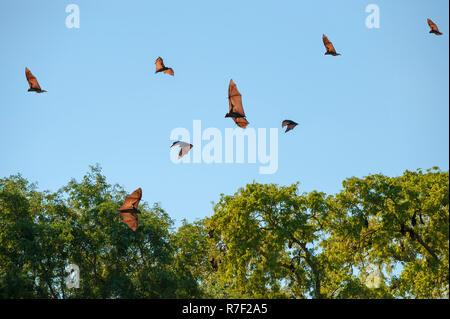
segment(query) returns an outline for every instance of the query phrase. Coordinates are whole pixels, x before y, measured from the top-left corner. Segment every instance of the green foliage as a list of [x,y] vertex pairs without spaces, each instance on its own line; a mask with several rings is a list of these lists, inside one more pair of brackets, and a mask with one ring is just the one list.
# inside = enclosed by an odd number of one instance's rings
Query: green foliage
[[[92,167],[80,182],[73,180],[56,192],[41,192],[20,175],[0,179],[0,298],[365,298],[449,298],[449,184],[448,173],[435,168],[426,171],[406,172],[400,177],[387,177],[379,174],[346,179],[340,192],[330,196],[316,191],[300,194],[297,184],[286,186],[253,183],[241,188],[233,195],[222,195],[211,217],[192,223],[185,221],[176,231],[168,214],[157,204],[141,203],[138,229],[134,232],[123,223],[117,211],[127,194],[119,185],[108,185],[100,167]],[[79,265],[81,278],[80,289],[67,289],[65,282],[67,275],[65,268],[70,264]],[[373,267],[380,270],[375,285],[367,285],[368,280],[374,276]]]
[[[117,212],[126,194],[119,186],[112,186],[107,184],[98,167],[91,167],[91,171],[79,183],[73,180],[55,194],[37,193],[35,187],[18,175],[0,181],[0,298],[177,298],[199,296],[199,290],[195,279],[181,267],[177,269],[173,268],[175,247],[170,244],[172,221],[164,211],[156,204],[150,208],[144,204],[139,217],[139,227],[135,233],[123,223]],[[81,277],[79,289],[68,289],[65,284],[66,273],[64,268],[71,263],[79,265]]]
[[[213,256],[220,261],[217,274],[219,296],[244,298],[449,298],[449,175],[434,168],[424,173],[420,170],[413,172],[406,171],[403,176],[390,178],[382,175],[371,175],[362,179],[352,178],[343,181],[343,190],[333,197],[317,192],[298,194],[298,185],[283,187],[273,185],[249,184],[232,196],[222,196],[212,217],[205,219],[205,227],[214,232],[211,242]],[[365,284],[369,275],[368,269],[371,264],[381,269],[381,282],[378,288],[368,288]]]
[[[357,267],[362,273],[367,264],[376,264],[383,268],[388,278],[392,277],[382,289],[393,296],[405,298],[449,298],[449,181],[448,173],[440,172],[436,167],[424,173],[420,169],[415,172],[405,171],[404,176],[390,178],[382,175],[372,175],[363,179],[353,178],[348,179],[343,183],[344,189],[333,198],[330,198],[330,213],[328,217],[330,233],[330,237],[324,245],[327,252],[334,255],[341,263]],[[394,269],[401,269],[400,276],[391,276]]]

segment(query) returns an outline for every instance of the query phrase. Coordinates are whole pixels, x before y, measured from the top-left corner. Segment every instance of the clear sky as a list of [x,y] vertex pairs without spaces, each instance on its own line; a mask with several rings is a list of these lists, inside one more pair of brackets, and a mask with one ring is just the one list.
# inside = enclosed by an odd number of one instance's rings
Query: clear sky
[[[183,218],[193,221],[213,214],[211,202],[218,202],[220,193],[232,194],[240,187],[253,181],[288,185],[300,181],[300,191],[321,190],[331,194],[340,190],[342,179],[353,176],[362,177],[375,172],[397,177],[405,170],[438,166],[443,170],[449,169],[449,2],[445,0],[297,1],[173,0],[167,1],[135,0],[131,1],[75,0],[68,1],[2,0],[0,4],[0,178],[19,173],[29,180],[38,182],[39,189],[55,191],[73,178],[80,180],[91,164],[100,163],[109,183],[119,183],[130,192],[142,186],[144,202],[158,202],[178,224]],[[169,158],[170,134],[175,127],[184,127],[192,132],[193,120],[201,120],[203,128],[214,127],[222,131],[235,126],[231,119],[226,119],[228,83],[232,77],[241,92],[250,128],[279,128],[279,169],[274,175],[259,175],[258,164],[173,164]],[[380,28],[368,29],[365,24],[367,4],[378,4],[380,11]],[[80,7],[80,29],[66,27],[66,6],[72,3]],[[48,94],[29,93],[24,71],[26,66],[31,70]],[[175,71],[175,77],[155,73],[154,61],[160,55]],[[327,35],[342,57],[324,56],[323,33]],[[292,119],[300,124],[294,130],[285,135],[280,126],[283,119]],[[428,33],[427,18],[431,18],[445,35],[438,37]]]

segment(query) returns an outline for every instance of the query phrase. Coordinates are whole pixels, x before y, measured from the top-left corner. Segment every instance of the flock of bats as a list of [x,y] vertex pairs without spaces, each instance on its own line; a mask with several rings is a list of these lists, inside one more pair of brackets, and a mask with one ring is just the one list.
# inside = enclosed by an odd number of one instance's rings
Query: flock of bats
[[[233,119],[237,126],[245,129],[249,123],[246,118],[242,103],[242,97],[233,80],[230,80],[228,91],[229,107],[229,112],[224,116]],[[135,232],[138,225],[138,214],[142,213],[137,209],[142,196],[142,189],[139,188],[126,197],[124,202],[118,211],[122,218],[124,223],[128,225]],[[42,90],[36,78],[27,67],[25,72],[29,87],[28,92],[44,93],[48,91]],[[155,73],[162,73],[174,76],[174,69],[165,66],[162,58],[158,57],[155,62],[156,68]],[[179,159],[186,155],[194,145],[181,141],[176,141],[170,147],[180,146]],[[331,41],[323,34],[323,42],[326,49],[325,55],[338,56],[342,54],[337,53]],[[282,128],[287,127],[285,132],[292,130],[299,124],[291,120],[284,120],[282,123]],[[429,33],[437,35],[442,35],[437,26],[431,19],[426,19],[431,30]]]

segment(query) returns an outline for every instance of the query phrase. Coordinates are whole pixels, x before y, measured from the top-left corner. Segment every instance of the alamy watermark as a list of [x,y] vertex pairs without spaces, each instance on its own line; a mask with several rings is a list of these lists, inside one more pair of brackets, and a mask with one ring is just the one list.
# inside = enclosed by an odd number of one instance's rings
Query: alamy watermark
[[74,4],[70,4],[66,6],[65,12],[70,14],[66,17],[65,23],[67,28],[71,29],[72,28],[80,28],[80,9],[78,5]]
[[370,29],[375,28],[380,28],[380,9],[378,5],[374,4],[369,4],[368,6],[367,4],[365,11],[370,14],[366,19],[365,21],[366,27]]
[[[278,128],[272,128],[268,129],[264,128],[249,128],[243,129],[238,127],[234,128],[226,128],[223,136],[222,131],[216,128],[207,128],[202,131],[201,120],[193,120],[192,140],[190,130],[181,127],[173,129],[170,134],[171,141],[182,141],[193,144],[192,150],[185,156],[178,160],[178,149],[172,148],[170,152],[170,160],[174,163],[204,163],[208,164],[215,163],[244,163],[246,157],[247,163],[252,164],[260,163],[259,174],[273,174],[277,172],[278,168]],[[247,149],[244,147],[247,143]]]

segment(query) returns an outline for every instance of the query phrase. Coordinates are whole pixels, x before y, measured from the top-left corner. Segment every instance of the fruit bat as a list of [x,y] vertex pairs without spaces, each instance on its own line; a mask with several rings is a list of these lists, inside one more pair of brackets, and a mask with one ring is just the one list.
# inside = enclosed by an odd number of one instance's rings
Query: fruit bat
[[25,70],[26,78],[30,87],[28,90],[28,92],[32,92],[33,91],[37,93],[39,93],[48,92],[46,91],[41,89],[41,88],[36,78],[27,67]]
[[327,37],[323,34],[323,42],[326,49],[325,55],[330,55],[337,56],[341,55],[340,53],[336,53],[336,51],[332,43],[332,42],[329,41]]
[[178,159],[180,159],[189,152],[190,149],[192,149],[193,145],[185,142],[179,141],[175,141],[171,146],[171,147],[176,146],[180,146],[181,149],[180,150],[178,157]]
[[289,131],[294,129],[294,128],[299,124],[295,122],[290,120],[284,120],[282,123],[282,129],[285,126],[287,126],[287,128],[285,132],[286,134]]
[[412,217],[411,222],[411,224],[413,227],[416,226],[417,223],[416,218],[416,212],[415,212]]
[[158,57],[155,62],[156,68],[156,69],[155,73],[164,72],[162,73],[168,74],[174,76],[174,72],[172,68],[169,68],[164,65],[163,60],[161,57]]
[[399,225],[401,226],[400,231],[403,236],[405,236],[406,233],[405,226],[404,224]]
[[365,218],[363,219],[364,223],[364,227],[367,228],[369,227],[369,223],[367,219],[368,218]]
[[124,202],[122,206],[118,210],[123,219],[123,222],[127,224],[133,231],[136,231],[138,224],[138,218],[137,214],[142,213],[138,210],[138,206],[142,196],[142,190],[143,189],[139,188],[133,192],[133,193],[126,197]]
[[246,119],[242,103],[242,97],[240,93],[237,88],[236,84],[231,80],[230,80],[228,92],[229,106],[229,112],[224,117],[231,117],[237,125],[242,128],[246,128],[249,123]]
[[217,260],[214,259],[216,258],[211,258],[210,261],[211,266],[213,269],[213,270],[217,271],[218,269],[218,264]]
[[434,33],[436,35],[442,35],[442,34],[439,30],[437,26],[431,19],[427,19],[428,24],[431,30],[429,33]]

